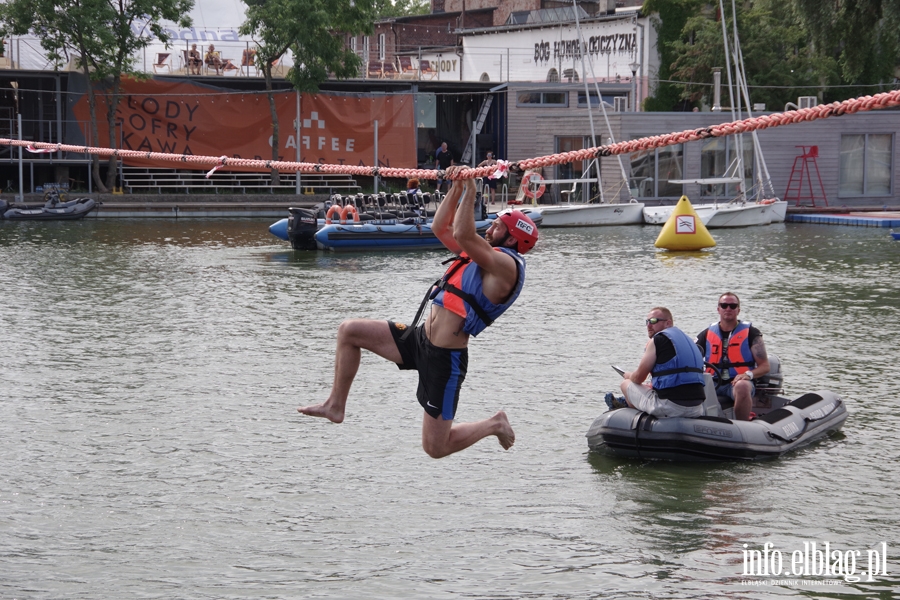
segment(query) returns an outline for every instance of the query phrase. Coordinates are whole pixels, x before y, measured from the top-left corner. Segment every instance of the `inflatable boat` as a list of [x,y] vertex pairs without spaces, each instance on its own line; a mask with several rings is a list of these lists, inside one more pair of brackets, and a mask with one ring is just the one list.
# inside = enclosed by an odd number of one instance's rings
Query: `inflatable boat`
[[[321,250],[344,251],[376,249],[382,250],[397,249],[428,249],[443,248],[442,244],[432,231],[430,218],[420,217],[388,218],[324,224],[313,210],[300,208],[289,208],[290,217],[275,223],[269,229],[272,234],[279,238],[289,240],[294,250]],[[476,229],[479,235],[484,235],[491,223],[489,219],[476,220]]]
[[2,215],[6,220],[70,220],[81,219],[97,206],[96,200],[89,198],[78,198],[68,201],[60,201],[58,196],[53,196],[45,202],[43,206],[34,207],[12,204],[7,206]]
[[[406,201],[399,195],[392,199],[385,197],[349,197],[333,196],[329,207],[307,208],[289,208],[289,217],[272,224],[269,228],[271,234],[290,243],[294,250],[330,250],[334,251],[410,249],[436,249],[444,247],[431,230],[431,223],[434,211],[426,209],[433,197],[426,193],[420,201],[414,194]],[[485,234],[496,214],[487,214],[480,198],[476,205],[476,230],[481,237]],[[540,211],[536,209],[521,209],[539,226],[541,221]]]
[[756,418],[749,421],[733,421],[733,406],[716,398],[712,375],[706,374],[705,416],[693,418],[658,418],[632,408],[622,408],[611,410],[601,415],[593,422],[586,435],[590,450],[613,456],[654,460],[687,461],[748,461],[772,459],[839,431],[848,417],[846,406],[840,396],[828,390],[823,390],[807,393],[793,400],[779,395],[781,379],[780,366],[776,357],[770,355],[773,374],[759,382],[753,408]]

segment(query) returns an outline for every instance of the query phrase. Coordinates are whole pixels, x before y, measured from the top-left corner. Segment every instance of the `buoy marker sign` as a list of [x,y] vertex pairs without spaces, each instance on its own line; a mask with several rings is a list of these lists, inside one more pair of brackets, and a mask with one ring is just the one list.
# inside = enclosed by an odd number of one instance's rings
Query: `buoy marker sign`
[[689,234],[691,235],[696,234],[696,223],[693,215],[678,215],[676,218],[676,234]]
[[714,247],[716,243],[687,198],[682,196],[668,219],[655,243],[656,247],[669,250],[684,251],[691,251]]

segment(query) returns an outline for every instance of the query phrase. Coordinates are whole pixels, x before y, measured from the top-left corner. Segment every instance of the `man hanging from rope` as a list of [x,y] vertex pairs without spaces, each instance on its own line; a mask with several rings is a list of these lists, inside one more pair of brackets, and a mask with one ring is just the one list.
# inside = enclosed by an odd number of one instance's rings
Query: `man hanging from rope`
[[[365,349],[397,364],[401,370],[417,370],[419,374],[417,397],[426,413],[423,418],[422,445],[429,457],[440,458],[467,448],[485,437],[496,436],[505,450],[515,442],[515,434],[504,411],[479,422],[453,423],[460,392],[467,371],[469,337],[477,335],[512,305],[521,291],[525,277],[525,262],[522,255],[533,247],[539,234],[530,218],[520,211],[505,211],[496,218],[482,239],[476,232],[474,207],[477,191],[473,179],[455,180],[436,213],[432,225],[433,232],[449,250],[457,255],[448,270],[427,293],[411,326],[390,321],[355,319],[345,321],[339,326],[333,386],[328,399],[322,404],[298,408],[299,413],[324,418],[336,423],[343,422],[349,391],[360,364],[361,350]],[[430,299],[433,305],[423,325],[416,325]],[[446,173],[451,179],[465,167],[451,167]]]

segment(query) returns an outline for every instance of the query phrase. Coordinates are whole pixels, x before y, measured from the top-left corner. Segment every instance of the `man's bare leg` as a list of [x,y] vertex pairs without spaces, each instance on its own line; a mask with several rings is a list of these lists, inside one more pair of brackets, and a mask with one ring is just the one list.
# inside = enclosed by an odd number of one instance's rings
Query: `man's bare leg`
[[734,401],[734,416],[735,420],[749,420],[752,406],[752,398],[750,392],[752,388],[751,384],[745,380],[735,381],[732,390]]
[[425,451],[431,458],[441,458],[462,450],[489,436],[496,436],[501,446],[505,449],[509,449],[514,444],[515,434],[504,411],[499,411],[491,418],[476,422],[466,423],[457,423],[439,418],[435,419],[426,413],[423,417],[423,425],[422,444]]
[[361,349],[365,349],[398,364],[403,362],[387,321],[379,321],[355,319],[342,322],[338,330],[333,387],[328,398],[324,403],[298,408],[298,412],[311,416],[326,418],[334,423],[341,423],[344,418],[346,403],[352,383],[359,368],[361,357]]

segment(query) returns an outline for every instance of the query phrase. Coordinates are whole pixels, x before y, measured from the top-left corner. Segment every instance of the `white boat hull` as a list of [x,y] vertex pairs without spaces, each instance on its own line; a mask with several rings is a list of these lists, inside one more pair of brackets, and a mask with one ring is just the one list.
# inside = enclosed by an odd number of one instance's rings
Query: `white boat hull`
[[639,224],[643,221],[642,211],[645,205],[641,203],[621,203],[619,204],[569,204],[541,206],[542,227],[562,227],[595,226]]
[[[763,225],[785,221],[787,204],[784,200],[766,204],[758,203],[734,204],[696,204],[693,208],[707,228],[742,227]],[[665,225],[674,210],[674,206],[643,207],[643,218],[645,223],[660,225]]]

